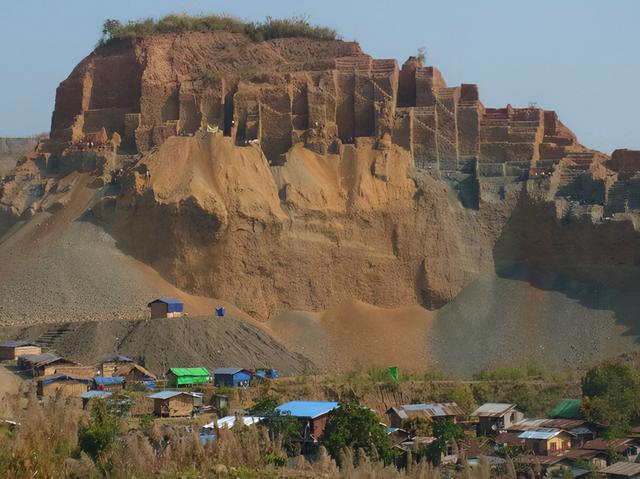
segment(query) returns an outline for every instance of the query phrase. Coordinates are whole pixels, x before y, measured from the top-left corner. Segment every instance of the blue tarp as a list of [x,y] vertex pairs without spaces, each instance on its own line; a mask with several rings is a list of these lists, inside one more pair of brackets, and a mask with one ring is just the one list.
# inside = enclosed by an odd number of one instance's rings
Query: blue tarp
[[123,384],[125,379],[124,377],[120,376],[116,376],[114,377],[98,377],[94,378],[94,380],[97,385],[101,385],[105,386],[110,385],[116,385]]

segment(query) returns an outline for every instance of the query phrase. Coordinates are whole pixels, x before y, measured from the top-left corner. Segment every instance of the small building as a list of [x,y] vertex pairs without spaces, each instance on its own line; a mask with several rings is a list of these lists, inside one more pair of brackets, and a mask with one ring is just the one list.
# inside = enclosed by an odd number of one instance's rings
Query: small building
[[151,319],[164,318],[172,318],[184,316],[184,303],[178,299],[170,298],[160,298],[148,303],[148,307],[150,308]]
[[282,414],[289,415],[300,420],[303,433],[303,440],[306,442],[311,442],[315,443],[319,440],[333,411],[339,407],[338,402],[324,401],[291,401],[277,407],[276,410]]
[[87,409],[89,404],[96,399],[106,399],[112,396],[112,393],[108,391],[94,390],[90,390],[84,392],[80,394],[80,398],[82,399],[82,403],[83,409]]
[[43,377],[38,379],[36,389],[38,397],[47,397],[59,395],[68,397],[77,396],[88,390],[91,384],[91,379],[64,374],[55,374],[55,375]]
[[640,463],[635,463],[623,461],[612,464],[599,471],[599,473],[604,475],[608,479],[640,479]]
[[133,359],[123,355],[115,354],[111,354],[104,357],[97,363],[97,367],[99,372],[101,376],[106,377],[110,377],[118,374],[114,373],[118,367],[125,365],[129,365],[134,363]]
[[233,387],[244,386],[248,386],[253,378],[253,374],[250,370],[242,368],[218,368],[214,370],[214,385],[218,387],[221,386]]
[[111,391],[111,392],[124,390],[125,386],[125,379],[123,376],[119,376],[105,377],[99,376],[94,378],[95,389],[101,391]]
[[524,439],[526,448],[535,454],[545,456],[555,452],[571,449],[572,445],[573,435],[565,431],[558,429],[553,429],[550,428],[546,429],[534,430],[522,432],[517,438]]
[[58,369],[68,367],[77,367],[78,364],[60,357],[52,353],[31,354],[18,357],[18,368],[30,372],[33,377],[48,376],[55,375]]
[[162,391],[146,396],[154,401],[154,414],[161,417],[181,417],[192,416],[194,409],[194,395],[188,392],[176,391]]
[[42,348],[32,341],[24,340],[10,340],[8,341],[0,342],[0,360],[14,360],[21,356],[30,355],[38,355],[42,353]]
[[625,460],[634,462],[638,459],[639,453],[638,440],[634,438],[625,438],[608,440],[600,438],[585,442],[582,448],[584,449],[608,453],[606,452],[614,451],[625,459]]
[[157,376],[145,368],[135,363],[127,363],[116,367],[113,371],[113,374],[117,376],[121,376],[125,378],[126,385],[137,384],[141,384],[150,389],[155,389]]
[[191,368],[171,368],[166,374],[167,383],[168,387],[173,387],[190,386],[200,384],[206,384],[210,382],[211,378],[210,374],[207,368],[201,367],[195,367]]
[[499,433],[507,431],[512,424],[522,420],[524,418],[524,414],[516,408],[516,404],[498,403],[485,403],[473,412],[471,416],[478,419],[476,430],[478,436],[494,436]]
[[413,419],[422,418],[430,420],[435,418],[442,419],[449,419],[456,423],[464,421],[465,412],[454,402],[447,403],[432,403],[406,404],[399,407],[392,407],[386,411],[391,427],[405,428],[406,423]]

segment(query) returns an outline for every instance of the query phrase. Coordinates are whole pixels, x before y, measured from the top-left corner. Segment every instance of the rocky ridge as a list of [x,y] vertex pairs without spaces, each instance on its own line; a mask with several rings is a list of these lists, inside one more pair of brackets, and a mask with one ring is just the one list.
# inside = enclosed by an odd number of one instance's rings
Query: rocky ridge
[[371,58],[354,43],[290,38],[253,43],[242,34],[222,32],[154,35],[140,40],[115,42],[97,49],[80,63],[58,89],[50,140],[43,143],[0,188],[0,233],[21,219],[65,206],[64,177],[73,172],[91,173],[90,187],[96,190],[90,217],[109,230],[123,250],[152,266],[179,287],[198,294],[226,299],[256,317],[265,318],[289,309],[318,310],[352,298],[378,305],[399,306],[417,302],[432,310],[445,305],[478,275],[523,261],[588,282],[601,282],[624,289],[636,288],[640,262],[636,222],[640,201],[640,153],[620,149],[610,157],[582,146],[554,112],[535,108],[487,108],[481,103],[477,85],[448,86],[438,69],[412,57],[401,66],[394,60]]

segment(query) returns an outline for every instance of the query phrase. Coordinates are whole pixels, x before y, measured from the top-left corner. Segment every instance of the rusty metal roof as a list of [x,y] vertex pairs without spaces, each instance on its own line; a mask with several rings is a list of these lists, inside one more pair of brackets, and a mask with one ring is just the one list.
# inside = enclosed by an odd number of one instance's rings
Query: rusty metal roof
[[586,442],[583,446],[584,449],[587,449],[601,451],[606,451],[613,448],[616,452],[623,452],[633,445],[634,440],[629,438],[622,439],[608,440],[603,439],[599,438]]
[[505,415],[516,408],[516,404],[500,403],[485,403],[474,411],[471,416],[480,417],[501,417]]
[[640,475],[640,463],[624,462],[617,462],[599,471],[600,473],[632,477]]

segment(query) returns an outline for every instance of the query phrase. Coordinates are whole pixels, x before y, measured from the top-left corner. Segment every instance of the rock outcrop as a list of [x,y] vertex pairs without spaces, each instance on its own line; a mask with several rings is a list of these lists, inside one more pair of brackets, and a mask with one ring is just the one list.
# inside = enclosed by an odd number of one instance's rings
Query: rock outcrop
[[58,88],[50,138],[0,189],[0,233],[14,222],[60,203],[57,179],[73,171],[92,172],[92,186],[101,191],[91,213],[116,235],[120,247],[151,265],[183,289],[228,300],[262,319],[285,309],[317,310],[350,298],[392,307],[417,302],[433,310],[448,302],[475,276],[513,262],[529,261],[592,281],[613,281],[621,285],[637,284],[639,257],[636,211],[640,206],[640,168],[636,152],[619,151],[611,158],[582,146],[554,112],[535,108],[485,108],[475,84],[448,87],[441,72],[412,56],[401,66],[394,60],[370,58],[354,43],[291,38],[254,43],[242,34],[219,32],[157,35],[134,41],[117,41],[99,48],[82,61]]

